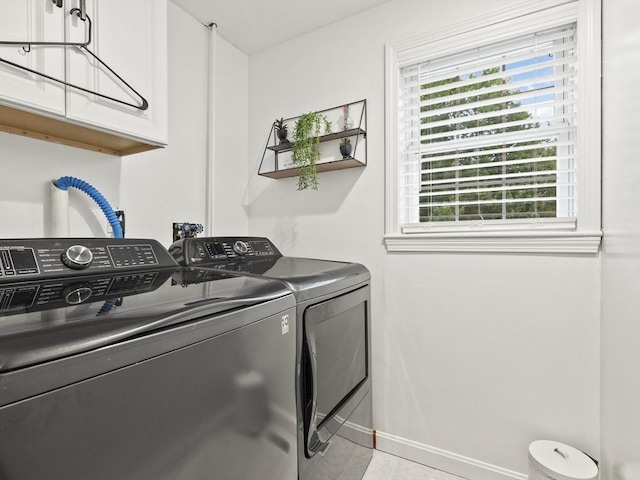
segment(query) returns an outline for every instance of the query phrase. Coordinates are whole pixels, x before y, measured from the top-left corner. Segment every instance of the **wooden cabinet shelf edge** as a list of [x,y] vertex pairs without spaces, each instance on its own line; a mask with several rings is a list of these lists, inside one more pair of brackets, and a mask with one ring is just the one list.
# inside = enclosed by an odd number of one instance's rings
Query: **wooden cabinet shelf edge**
[[32,138],[117,156],[125,156],[164,147],[164,145],[151,143],[106,132],[71,123],[65,120],[54,118],[41,114],[15,108],[0,104],[0,131],[25,136]]

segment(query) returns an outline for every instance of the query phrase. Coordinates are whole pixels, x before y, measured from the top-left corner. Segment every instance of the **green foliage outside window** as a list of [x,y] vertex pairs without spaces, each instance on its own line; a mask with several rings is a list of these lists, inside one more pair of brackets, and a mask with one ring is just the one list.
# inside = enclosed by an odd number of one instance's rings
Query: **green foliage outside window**
[[[446,136],[422,141],[422,163],[430,169],[478,165],[486,168],[453,170],[422,173],[423,182],[446,179],[451,180],[447,184],[423,185],[421,192],[435,194],[430,197],[423,197],[420,207],[420,222],[468,220],[512,219],[536,217],[556,217],[556,146],[551,144],[556,140],[553,136],[541,141],[518,141],[500,146],[501,152],[488,154],[488,150],[496,150],[496,145],[485,147],[476,147],[471,151],[454,150],[430,154],[425,152],[430,145],[436,145],[456,139],[535,129],[541,127],[536,121],[525,122],[533,116],[527,111],[508,112],[521,106],[520,102],[509,100],[509,96],[520,91],[510,90],[504,78],[494,78],[486,81],[421,95],[421,102],[467,92],[465,97],[455,100],[443,98],[443,102],[421,107],[421,114],[427,116],[422,118],[421,136],[439,133],[451,133]],[[454,77],[422,85],[423,90],[461,81],[460,77]],[[483,106],[470,106],[466,109],[459,106],[505,97],[505,101]],[[453,112],[429,116],[428,112],[454,106],[459,107]],[[481,89],[505,84],[505,90],[481,94]],[[500,188],[506,186],[514,189],[467,193],[464,191],[486,188]],[[470,128],[497,126],[484,132],[467,132]],[[550,198],[550,200],[512,202],[508,200],[532,198]],[[499,67],[482,71],[482,77],[500,72]],[[477,181],[456,184],[456,180],[478,176]],[[473,205],[437,205],[454,202],[480,202]],[[530,176],[508,176],[512,173],[541,172]],[[451,154],[454,158],[432,161],[428,159]],[[487,164],[519,161],[512,164],[487,167]],[[441,126],[429,126],[435,122],[444,122]],[[518,148],[537,144],[537,148]],[[549,157],[548,161],[532,160]],[[492,111],[495,115],[481,116]],[[470,117],[466,123],[463,117]]]

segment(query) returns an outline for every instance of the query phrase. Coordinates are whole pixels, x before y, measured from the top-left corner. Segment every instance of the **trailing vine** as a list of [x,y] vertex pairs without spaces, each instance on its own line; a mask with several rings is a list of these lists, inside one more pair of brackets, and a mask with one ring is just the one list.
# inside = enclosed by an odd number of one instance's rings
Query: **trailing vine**
[[320,159],[320,152],[319,137],[323,130],[325,135],[331,133],[331,123],[327,120],[326,116],[315,112],[309,112],[299,117],[295,124],[293,134],[293,151],[292,160],[296,166],[300,168],[298,183],[298,190],[303,190],[309,188],[317,190],[318,186],[316,162]]

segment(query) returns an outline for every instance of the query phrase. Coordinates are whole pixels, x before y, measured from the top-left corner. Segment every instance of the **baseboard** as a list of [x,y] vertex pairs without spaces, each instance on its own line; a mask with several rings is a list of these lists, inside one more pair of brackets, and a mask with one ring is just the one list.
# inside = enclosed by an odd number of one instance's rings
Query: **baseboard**
[[382,432],[378,430],[376,434],[376,449],[440,470],[471,480],[527,480],[527,475],[461,455],[400,437]]
[[364,427],[355,423],[348,421],[343,424],[343,428],[347,430],[354,431],[369,436],[373,435],[373,432],[371,428]]

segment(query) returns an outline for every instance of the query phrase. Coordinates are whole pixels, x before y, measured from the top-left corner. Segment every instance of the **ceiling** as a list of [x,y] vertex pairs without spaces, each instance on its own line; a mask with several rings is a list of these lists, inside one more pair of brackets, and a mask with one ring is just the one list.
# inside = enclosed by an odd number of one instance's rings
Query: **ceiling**
[[325,26],[390,0],[171,0],[205,25],[216,23],[219,35],[248,55],[253,54],[288,40]]

